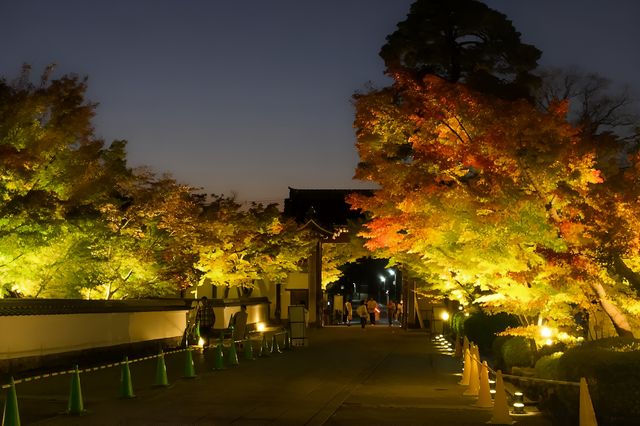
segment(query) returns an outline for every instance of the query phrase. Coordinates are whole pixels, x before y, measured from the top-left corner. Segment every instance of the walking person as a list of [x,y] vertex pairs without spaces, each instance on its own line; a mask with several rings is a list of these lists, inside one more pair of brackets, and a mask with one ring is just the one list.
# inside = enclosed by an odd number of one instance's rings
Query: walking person
[[350,326],[351,324],[352,319],[353,309],[351,301],[347,299],[345,303],[344,309],[345,313],[345,322],[347,326]]
[[376,310],[378,306],[377,301],[373,298],[369,298],[366,305],[369,314],[371,325],[375,325],[376,320],[375,315],[376,317]]
[[404,306],[402,300],[401,300],[397,303],[396,307],[396,311],[397,317],[401,327],[403,325],[404,315]]
[[391,327],[395,316],[396,310],[396,305],[395,303],[391,298],[387,304],[387,313],[389,325]]
[[363,299],[360,305],[357,309],[356,312],[358,315],[360,319],[361,326],[364,330],[367,320],[368,314],[368,310],[366,304],[364,300]]

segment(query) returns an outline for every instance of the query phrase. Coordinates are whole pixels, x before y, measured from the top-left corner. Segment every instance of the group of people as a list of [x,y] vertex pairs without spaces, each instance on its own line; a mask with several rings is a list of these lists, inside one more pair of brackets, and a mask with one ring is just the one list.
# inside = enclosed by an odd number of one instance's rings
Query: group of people
[[[370,297],[369,299],[362,301],[356,312],[360,319],[361,327],[364,329],[368,321],[371,325],[375,325],[380,311],[378,303],[374,298]],[[403,311],[404,311],[402,302],[396,303],[394,300],[390,299],[386,305],[387,311],[388,325],[391,326],[394,320],[402,321]],[[345,302],[344,321],[349,327],[353,316],[353,306],[351,300]]]

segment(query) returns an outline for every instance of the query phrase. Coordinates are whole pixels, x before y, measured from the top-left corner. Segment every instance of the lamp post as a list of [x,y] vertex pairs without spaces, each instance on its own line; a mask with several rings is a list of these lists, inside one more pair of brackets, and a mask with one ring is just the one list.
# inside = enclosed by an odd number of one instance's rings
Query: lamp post
[[[385,276],[381,275],[380,274],[379,278],[384,288],[386,280]],[[380,303],[381,299],[381,290],[379,285],[378,288],[378,299],[377,297],[378,303]]]

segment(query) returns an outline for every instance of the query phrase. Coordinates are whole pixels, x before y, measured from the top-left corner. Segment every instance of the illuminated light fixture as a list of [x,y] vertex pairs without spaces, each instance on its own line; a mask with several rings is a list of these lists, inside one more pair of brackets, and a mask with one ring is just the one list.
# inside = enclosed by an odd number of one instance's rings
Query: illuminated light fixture
[[540,330],[540,334],[543,338],[547,339],[551,337],[553,333],[551,329],[549,327],[543,326]]
[[203,348],[205,343],[205,342],[204,338],[200,337],[198,341],[197,346],[200,346],[198,347]]
[[441,319],[445,321],[448,321],[450,316],[449,317],[449,313],[447,311],[443,311],[441,314]]
[[545,341],[545,345],[550,346],[554,345],[552,344],[554,343],[552,339],[548,339]]
[[466,316],[464,317],[468,317],[471,315],[467,312],[466,311],[464,315]]
[[523,393],[518,391],[514,393],[514,401],[513,405],[514,409],[513,413],[516,414],[525,414],[524,406],[525,407],[524,401],[524,397]]
[[458,308],[458,310],[462,311],[464,308],[462,305],[459,305]]
[[256,330],[259,332],[264,332],[266,328],[265,324],[261,322],[260,322],[256,324]]
[[395,276],[396,274],[394,270],[392,269],[388,269],[387,271],[390,275]]

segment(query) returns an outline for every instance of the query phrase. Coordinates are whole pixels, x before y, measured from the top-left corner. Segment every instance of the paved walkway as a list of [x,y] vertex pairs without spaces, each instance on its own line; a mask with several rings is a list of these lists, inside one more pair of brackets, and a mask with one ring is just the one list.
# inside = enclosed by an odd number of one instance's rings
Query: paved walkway
[[[363,329],[356,325],[349,327],[329,327],[309,330],[309,346],[251,361],[240,360],[240,365],[220,371],[213,371],[214,360],[213,349],[195,357],[197,379],[182,379],[185,352],[165,356],[170,386],[154,387],[156,361],[152,360],[131,364],[131,375],[136,399],[118,399],[120,367],[81,374],[82,393],[87,413],[78,417],[65,415],[70,387],[70,376],[53,377],[16,385],[22,424],[55,425],[373,425],[484,425],[491,417],[491,410],[473,408],[474,399],[462,396],[464,388],[456,384],[459,379],[460,364],[458,360],[440,352],[424,333],[404,331],[398,328],[380,325]],[[550,425],[549,421],[539,415],[513,416],[519,425]]]

